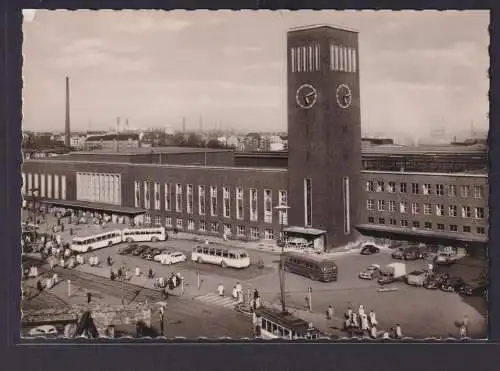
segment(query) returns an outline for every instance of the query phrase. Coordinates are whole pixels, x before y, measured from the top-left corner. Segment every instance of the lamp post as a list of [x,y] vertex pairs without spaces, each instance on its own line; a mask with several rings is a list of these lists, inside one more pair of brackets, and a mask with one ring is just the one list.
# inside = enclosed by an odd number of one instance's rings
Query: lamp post
[[281,227],[280,235],[280,239],[282,243],[281,250],[279,268],[280,293],[282,312],[284,313],[286,312],[285,293],[285,285],[283,261],[283,256],[285,244],[283,240],[283,217],[284,211],[289,209],[289,207],[284,205],[279,205],[274,208],[279,211],[280,219],[280,229]]

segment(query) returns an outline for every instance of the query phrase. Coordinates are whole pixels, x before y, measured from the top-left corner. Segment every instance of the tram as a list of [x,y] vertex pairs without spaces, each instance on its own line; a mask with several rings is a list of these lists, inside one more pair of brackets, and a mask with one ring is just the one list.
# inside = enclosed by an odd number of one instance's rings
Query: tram
[[260,308],[255,311],[254,319],[255,336],[259,338],[267,340],[274,339],[283,339],[288,340],[305,339],[312,340],[319,339],[320,335],[320,331],[311,324],[289,313],[269,308]]

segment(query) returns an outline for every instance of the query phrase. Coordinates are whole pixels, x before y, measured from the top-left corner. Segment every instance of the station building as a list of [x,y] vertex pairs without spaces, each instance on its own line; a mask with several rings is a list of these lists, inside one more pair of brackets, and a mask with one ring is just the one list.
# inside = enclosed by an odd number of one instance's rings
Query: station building
[[317,248],[326,250],[354,243],[362,235],[470,247],[487,245],[488,215],[487,148],[474,146],[410,147],[387,145],[362,147],[361,137],[358,35],[353,31],[327,26],[313,26],[289,30],[287,47],[288,83],[288,153],[236,153],[230,150],[166,147],[116,147],[84,152],[75,152],[46,159],[26,159],[22,166],[23,194],[27,202],[39,201],[71,209],[97,212],[124,217],[129,222],[151,225],[164,225],[167,229],[246,240],[275,240],[283,236],[303,239]]

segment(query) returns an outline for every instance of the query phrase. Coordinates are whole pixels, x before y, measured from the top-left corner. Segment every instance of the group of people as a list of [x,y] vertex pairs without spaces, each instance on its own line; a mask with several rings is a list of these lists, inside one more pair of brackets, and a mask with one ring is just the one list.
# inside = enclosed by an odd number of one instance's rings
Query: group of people
[[[383,339],[402,339],[403,337],[401,326],[398,324],[393,328],[388,331],[378,331],[378,323],[375,311],[371,310],[367,315],[363,306],[364,305],[360,305],[357,312],[353,311],[350,306],[344,316],[344,331],[348,331],[353,335],[365,336],[367,335],[374,339],[378,338],[381,334]],[[333,310],[330,305],[327,312],[327,317],[332,317],[331,313]]]
[[[243,287],[239,281],[237,281],[232,290],[232,297],[236,302],[237,305],[241,305],[245,303],[244,296]],[[252,312],[261,307],[261,299],[258,290],[254,289],[252,297],[250,290],[248,292],[250,309]],[[217,289],[218,294],[221,298],[225,296],[225,289],[223,283],[224,282],[220,282]]]

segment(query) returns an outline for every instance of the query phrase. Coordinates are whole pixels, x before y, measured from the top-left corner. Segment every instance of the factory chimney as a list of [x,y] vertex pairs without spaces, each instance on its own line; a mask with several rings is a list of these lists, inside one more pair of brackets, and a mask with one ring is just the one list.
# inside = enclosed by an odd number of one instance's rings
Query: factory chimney
[[69,100],[70,102],[69,87],[69,77],[66,77],[66,102],[65,123],[65,139],[64,144],[69,147],[71,143],[70,136],[71,138],[70,127],[70,105]]

